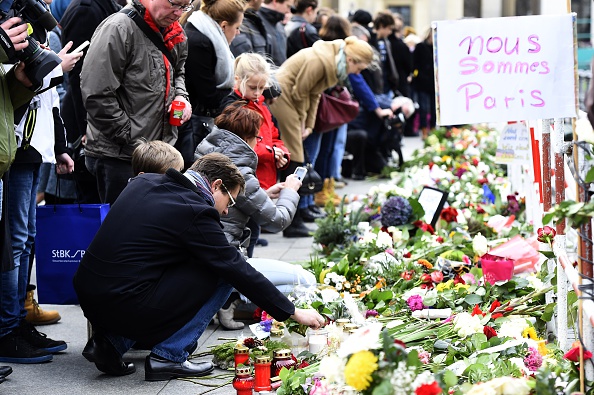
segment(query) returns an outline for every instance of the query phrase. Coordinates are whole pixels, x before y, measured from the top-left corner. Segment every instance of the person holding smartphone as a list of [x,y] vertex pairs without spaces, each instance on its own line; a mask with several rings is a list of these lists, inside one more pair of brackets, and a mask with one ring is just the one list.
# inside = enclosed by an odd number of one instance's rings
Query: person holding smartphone
[[[196,159],[215,151],[228,156],[240,170],[246,182],[245,193],[233,201],[226,216],[221,218],[225,234],[230,244],[242,250],[249,244],[250,231],[247,226],[249,219],[253,220],[264,229],[273,232],[282,231],[290,225],[295,215],[299,198],[297,191],[301,186],[301,180],[294,174],[289,175],[284,182],[273,185],[266,190],[261,187],[256,175],[257,156],[254,149],[259,139],[259,132],[263,117],[243,101],[236,101],[226,107],[216,119],[214,129],[198,146],[195,153]],[[290,294],[296,284],[311,285],[316,283],[315,277],[300,266],[280,261],[249,258],[248,262],[266,277],[284,294]],[[221,324],[228,329],[242,329],[244,324],[233,320],[234,309],[243,302],[235,292],[219,312],[218,316]],[[276,203],[271,199],[277,199]]]

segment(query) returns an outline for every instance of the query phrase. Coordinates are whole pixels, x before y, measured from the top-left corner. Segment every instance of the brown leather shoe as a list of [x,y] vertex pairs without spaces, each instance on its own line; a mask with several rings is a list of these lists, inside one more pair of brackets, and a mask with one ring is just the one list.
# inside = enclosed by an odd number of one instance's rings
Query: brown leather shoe
[[58,311],[52,310],[43,310],[36,301],[34,297],[34,290],[32,290],[27,292],[24,306],[27,311],[26,321],[34,325],[46,325],[53,324],[59,321],[61,317]]

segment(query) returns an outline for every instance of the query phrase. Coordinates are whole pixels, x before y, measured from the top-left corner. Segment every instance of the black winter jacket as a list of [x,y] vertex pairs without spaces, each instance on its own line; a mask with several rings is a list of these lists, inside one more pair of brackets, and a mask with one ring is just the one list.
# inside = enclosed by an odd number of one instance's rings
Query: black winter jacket
[[94,327],[120,335],[151,347],[168,338],[190,320],[213,294],[220,280],[228,283],[278,320],[285,320],[296,311],[294,306],[273,284],[246,262],[238,249],[229,245],[222,228],[218,211],[199,194],[195,184],[177,171],[169,169],[166,174],[144,174],[132,179],[110,210],[83,258],[74,279],[74,285],[83,311]]

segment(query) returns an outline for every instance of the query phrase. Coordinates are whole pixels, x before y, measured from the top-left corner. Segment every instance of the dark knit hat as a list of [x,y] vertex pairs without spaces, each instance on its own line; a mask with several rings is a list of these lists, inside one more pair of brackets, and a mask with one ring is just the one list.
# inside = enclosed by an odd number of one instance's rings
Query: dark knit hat
[[355,22],[363,26],[367,26],[371,23],[373,19],[371,14],[363,9],[359,9],[350,18],[351,22]]

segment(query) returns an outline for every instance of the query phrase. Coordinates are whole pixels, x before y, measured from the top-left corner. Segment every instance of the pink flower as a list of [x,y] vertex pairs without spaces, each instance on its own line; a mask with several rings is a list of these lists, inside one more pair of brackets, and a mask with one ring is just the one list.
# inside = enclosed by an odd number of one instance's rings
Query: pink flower
[[431,273],[431,280],[435,283],[440,283],[443,281],[444,277],[442,272],[440,271],[435,271]]
[[542,357],[536,348],[532,347],[529,347],[528,355],[524,358],[524,363],[527,368],[531,371],[533,372],[538,370],[541,366],[543,361],[542,362]]
[[426,307],[423,303],[422,297],[419,295],[413,295],[408,298],[407,303],[411,311],[422,310]]
[[476,279],[473,274],[469,273],[465,273],[461,276],[467,285],[468,284],[476,284]]
[[420,360],[423,364],[429,364],[430,362],[430,358],[431,354],[427,351],[423,350],[424,351],[419,352],[418,356]]
[[393,256],[395,255],[395,252],[393,248],[387,248],[385,251],[385,253],[389,254]]

